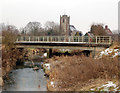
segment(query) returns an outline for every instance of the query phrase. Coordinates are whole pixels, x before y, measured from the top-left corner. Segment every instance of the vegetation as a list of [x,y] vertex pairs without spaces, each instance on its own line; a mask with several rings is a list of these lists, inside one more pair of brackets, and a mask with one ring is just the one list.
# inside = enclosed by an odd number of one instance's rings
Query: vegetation
[[19,58],[19,60],[22,59],[23,55],[22,57],[23,53],[24,52],[16,48],[16,45],[15,47],[14,43],[16,39],[19,34],[19,33],[15,26],[9,25],[4,25],[4,27],[2,27],[2,37],[3,35],[2,42],[2,76],[5,77],[6,77],[9,72],[16,66],[16,62]]
[[90,32],[94,34],[94,35],[101,36],[106,35],[106,33],[104,29],[103,24],[93,24],[91,27]]
[[19,32],[15,26],[10,25],[6,25],[3,29],[2,27],[2,36],[3,36],[2,40],[2,44],[3,44],[5,48],[12,48],[14,46],[14,42],[15,42],[17,37],[19,34]]
[[64,91],[67,90],[72,91],[77,89],[78,87],[79,89],[81,88],[87,84],[90,83],[90,80],[94,80],[99,78],[104,79],[117,79],[118,77],[118,58],[111,59],[107,58],[103,59],[96,59],[96,60],[91,57],[79,56],[66,57],[68,56],[64,57],[60,57],[56,58],[51,61],[50,77],[50,81],[52,81],[54,82],[54,86],[58,91],[60,90]]
[[59,36],[60,34],[59,28],[60,28],[58,24],[52,21],[47,21],[45,24],[45,28],[43,28],[40,22],[29,22],[25,27],[21,29],[21,34],[24,35],[40,36]]

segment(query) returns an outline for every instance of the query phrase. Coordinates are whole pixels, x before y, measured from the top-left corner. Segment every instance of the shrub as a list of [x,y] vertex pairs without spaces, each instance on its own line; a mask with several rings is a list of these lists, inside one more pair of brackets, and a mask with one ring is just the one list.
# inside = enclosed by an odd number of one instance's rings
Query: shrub
[[111,59],[107,58],[103,59],[93,59],[92,57],[78,56],[75,56],[71,57],[60,57],[58,58],[58,62],[55,61],[51,63],[51,67],[50,80],[54,80],[57,81],[57,86],[63,88],[67,88],[76,86],[77,84],[81,84],[85,82],[87,82],[91,79],[95,79],[100,78],[108,79],[117,78],[118,76],[118,60],[117,58]]

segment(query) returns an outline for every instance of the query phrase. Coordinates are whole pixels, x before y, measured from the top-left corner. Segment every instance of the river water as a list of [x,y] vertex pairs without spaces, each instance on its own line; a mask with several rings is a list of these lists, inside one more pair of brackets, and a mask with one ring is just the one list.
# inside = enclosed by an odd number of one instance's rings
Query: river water
[[33,68],[31,68],[27,67],[27,68],[22,66],[22,67],[23,68],[19,67],[16,69],[12,70],[10,74],[9,75],[9,80],[6,81],[4,89],[6,91],[47,91],[47,86],[46,88],[47,82],[47,77],[44,76],[44,72],[43,69],[39,69],[38,71],[34,71]]

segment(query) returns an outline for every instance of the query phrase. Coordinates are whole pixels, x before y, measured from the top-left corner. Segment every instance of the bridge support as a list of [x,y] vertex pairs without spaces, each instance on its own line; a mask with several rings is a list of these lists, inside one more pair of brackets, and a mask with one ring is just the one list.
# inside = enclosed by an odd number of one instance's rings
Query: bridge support
[[52,48],[49,49],[49,53],[48,57],[51,58],[52,56]]
[[94,47],[94,50],[92,52],[92,57],[94,58],[96,55],[96,47]]

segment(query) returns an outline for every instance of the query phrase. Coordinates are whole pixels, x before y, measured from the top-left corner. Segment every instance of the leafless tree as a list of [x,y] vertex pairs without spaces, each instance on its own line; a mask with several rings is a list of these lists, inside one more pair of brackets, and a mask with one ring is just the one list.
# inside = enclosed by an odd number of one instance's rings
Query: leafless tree
[[101,35],[106,35],[105,28],[104,30],[103,24],[92,24],[91,27],[90,32],[94,34],[94,35],[103,36]]
[[46,30],[48,35],[56,36],[60,35],[60,32],[59,28],[60,28],[59,24],[56,23],[52,21],[47,21],[45,24],[45,30]]
[[42,30],[41,23],[39,22],[29,22],[25,27],[25,29],[24,27],[21,33],[23,34],[27,34],[35,36],[39,35],[39,32],[41,28]]
[[17,28],[15,26],[11,25],[5,25],[2,29],[2,36],[3,36],[2,40],[2,44],[9,48],[14,46],[14,43],[16,39],[19,34],[19,32]]

